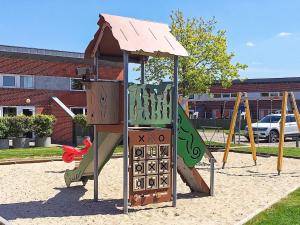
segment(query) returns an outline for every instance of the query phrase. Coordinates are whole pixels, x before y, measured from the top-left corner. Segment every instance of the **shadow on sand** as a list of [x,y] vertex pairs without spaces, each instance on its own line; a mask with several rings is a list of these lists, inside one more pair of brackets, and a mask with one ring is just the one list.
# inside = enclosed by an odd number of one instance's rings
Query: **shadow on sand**
[[[97,215],[117,215],[123,213],[122,204],[123,206],[123,199],[106,199],[95,202],[92,199],[88,200],[79,200],[86,193],[87,189],[82,186],[76,186],[69,188],[54,188],[60,191],[58,194],[46,201],[35,201],[23,202],[4,204],[0,204],[0,216],[1,216],[8,220],[14,220],[20,218],[24,219],[29,218],[62,217],[74,216]],[[185,199],[199,197],[207,197],[207,194],[199,194],[188,193],[184,194],[178,194],[178,199]],[[135,208],[130,208],[128,212],[133,212],[142,210],[150,210],[154,208],[150,207],[147,207],[143,207]],[[160,207],[155,206],[155,208],[164,208],[171,207],[171,204],[165,203],[168,205],[158,206]]]

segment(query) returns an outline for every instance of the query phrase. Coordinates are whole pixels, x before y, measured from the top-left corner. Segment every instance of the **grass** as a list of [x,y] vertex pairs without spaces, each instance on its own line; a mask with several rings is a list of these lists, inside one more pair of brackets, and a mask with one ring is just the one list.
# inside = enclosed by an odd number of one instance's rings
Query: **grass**
[[2,159],[21,158],[27,158],[42,157],[61,156],[62,154],[62,148],[60,147],[52,147],[46,148],[38,147],[35,147],[31,148],[26,148],[16,149],[0,150],[0,160]]
[[[9,159],[28,158],[43,157],[62,156],[63,151],[61,147],[50,147],[46,148],[40,147],[30,147],[32,148],[28,148],[12,149],[0,150],[0,160]],[[115,153],[119,153],[123,152],[123,146],[117,146],[114,152]],[[83,146],[79,146],[79,148],[81,147]]]
[[283,225],[300,225],[300,188],[290,194],[285,198],[278,202],[268,209],[259,214],[245,224],[243,225],[276,225],[274,224]]
[[[300,157],[300,149],[295,147],[285,147],[283,151],[283,155],[286,156],[296,157]],[[278,147],[257,147],[257,153],[273,154],[276,155],[278,154]],[[234,149],[235,151],[246,152],[250,152],[250,147],[246,148],[238,148]]]
[[114,153],[122,153],[123,151],[123,145],[120,145],[116,147],[114,151]]
[[[207,145],[211,145],[216,146],[225,147],[225,144],[221,142],[209,141],[205,141],[206,146]],[[237,144],[231,143],[231,147],[232,147],[247,146],[244,144]]]

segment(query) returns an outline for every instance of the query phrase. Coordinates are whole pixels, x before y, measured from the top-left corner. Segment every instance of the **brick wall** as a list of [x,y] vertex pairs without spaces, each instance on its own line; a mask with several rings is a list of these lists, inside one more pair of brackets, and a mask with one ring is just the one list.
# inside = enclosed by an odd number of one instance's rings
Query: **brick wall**
[[[68,107],[86,107],[86,94],[82,91],[55,91],[47,90],[27,89],[5,88],[0,88],[0,106],[35,106],[36,113],[53,114],[57,119],[52,137],[52,142],[60,144],[72,144],[73,138],[73,123],[72,119],[57,103],[52,100],[53,95],[58,98]],[[35,59],[30,59],[18,58],[14,56],[0,56],[0,74],[10,74],[29,75],[50,76],[76,77],[76,68],[90,65],[86,63],[74,63],[63,61],[59,61]],[[103,62],[101,61],[99,70],[100,74],[100,78],[104,79],[119,80],[123,80],[123,68],[119,64]],[[30,99],[30,103],[26,103],[26,99]]]
[[63,144],[72,145],[73,143],[73,120],[56,102],[52,101],[50,113],[56,117],[56,121],[53,132],[52,137],[52,143],[56,143]]
[[[81,67],[89,66],[91,65],[83,62],[79,63],[75,63],[60,61],[55,61],[32,59],[27,59],[12,57],[4,56],[0,56],[0,73],[9,74],[31,75],[48,76],[76,77],[76,68]],[[100,76],[104,79],[116,79],[120,80],[123,76],[123,71],[122,67],[118,64],[109,63],[101,62],[100,68],[99,73],[100,71]]]

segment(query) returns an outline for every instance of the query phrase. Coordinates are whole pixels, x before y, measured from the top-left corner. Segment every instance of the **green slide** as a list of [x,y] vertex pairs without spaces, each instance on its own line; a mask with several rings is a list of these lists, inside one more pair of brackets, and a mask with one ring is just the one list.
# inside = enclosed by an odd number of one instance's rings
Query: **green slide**
[[177,141],[178,149],[178,155],[183,159],[185,164],[190,168],[194,167],[198,162],[200,162],[206,152],[210,156],[211,154],[207,149],[205,144],[203,140],[196,129],[194,128],[182,107],[178,104],[178,117],[179,121],[178,128],[178,137]]
[[214,158],[210,151],[207,149],[205,144],[198,132],[193,126],[182,107],[179,104],[178,109],[178,117],[179,121],[178,128],[178,136],[177,143],[178,147],[177,160],[177,170],[181,177],[184,182],[188,185],[192,192],[203,193],[211,194],[210,188],[202,177],[199,172],[195,167],[196,164],[201,161],[205,154],[210,160]]
[[[94,154],[93,147],[91,147],[86,155],[84,155],[83,159],[82,159],[78,168],[73,170],[66,170],[64,176],[66,184],[68,188],[72,182],[82,181],[85,186],[86,182],[90,179],[93,179],[94,165]],[[112,155],[116,146],[119,144],[122,138],[122,134],[120,133],[113,133],[99,132],[98,135],[98,139],[100,144],[99,147],[98,174],[99,174],[106,163],[108,162]]]

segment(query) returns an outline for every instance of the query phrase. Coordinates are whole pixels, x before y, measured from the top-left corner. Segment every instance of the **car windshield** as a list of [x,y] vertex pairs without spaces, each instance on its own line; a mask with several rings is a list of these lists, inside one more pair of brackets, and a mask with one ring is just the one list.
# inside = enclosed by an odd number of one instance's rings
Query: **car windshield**
[[261,123],[278,123],[280,120],[281,116],[269,115],[267,116],[266,116],[259,121]]

